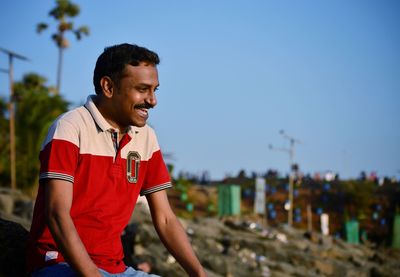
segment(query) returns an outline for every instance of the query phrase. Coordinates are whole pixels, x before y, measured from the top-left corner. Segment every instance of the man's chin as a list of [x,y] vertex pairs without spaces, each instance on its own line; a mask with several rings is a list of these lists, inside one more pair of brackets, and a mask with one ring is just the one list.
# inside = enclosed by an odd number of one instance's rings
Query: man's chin
[[132,125],[136,127],[144,127],[146,125],[146,121],[135,121],[131,123],[133,124]]

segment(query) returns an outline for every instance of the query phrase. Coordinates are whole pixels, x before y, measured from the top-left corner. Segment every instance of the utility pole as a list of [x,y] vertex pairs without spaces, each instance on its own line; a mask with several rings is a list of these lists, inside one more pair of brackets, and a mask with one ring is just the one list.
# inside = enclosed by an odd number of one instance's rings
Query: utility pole
[[289,154],[289,163],[290,167],[289,178],[289,189],[288,196],[289,200],[288,221],[288,225],[292,227],[293,221],[293,197],[294,175],[294,149],[295,143],[300,143],[300,140],[286,134],[284,130],[280,130],[279,132],[284,138],[289,140],[290,143],[289,148],[277,148],[273,147],[270,143],[269,148],[272,150],[276,150],[285,152]]
[[9,58],[9,65],[8,72],[9,76],[10,98],[8,106],[9,112],[9,129],[10,135],[9,133],[10,141],[10,160],[11,182],[11,188],[15,190],[16,188],[16,158],[15,135],[15,99],[13,81],[13,59],[15,58],[27,61],[28,58],[14,52],[1,48],[0,47],[0,52],[7,54]]

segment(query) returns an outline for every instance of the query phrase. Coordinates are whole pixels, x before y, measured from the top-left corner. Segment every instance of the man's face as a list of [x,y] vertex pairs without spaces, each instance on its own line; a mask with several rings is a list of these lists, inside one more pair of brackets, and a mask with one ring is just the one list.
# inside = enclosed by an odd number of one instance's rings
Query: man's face
[[117,85],[113,94],[113,102],[115,114],[115,122],[121,130],[131,125],[139,127],[143,127],[147,122],[149,109],[154,107],[157,103],[155,92],[159,85],[157,67],[150,64],[141,63],[137,66],[126,65],[123,73]]

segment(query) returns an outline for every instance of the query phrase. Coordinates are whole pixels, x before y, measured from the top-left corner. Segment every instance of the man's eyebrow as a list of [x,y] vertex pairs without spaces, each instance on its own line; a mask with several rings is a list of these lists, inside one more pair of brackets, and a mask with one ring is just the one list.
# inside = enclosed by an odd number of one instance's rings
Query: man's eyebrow
[[[148,88],[149,87],[153,87],[151,84],[145,83],[139,83],[135,86],[140,87],[144,87]],[[158,84],[154,86],[156,88],[157,88],[161,85],[159,84]]]

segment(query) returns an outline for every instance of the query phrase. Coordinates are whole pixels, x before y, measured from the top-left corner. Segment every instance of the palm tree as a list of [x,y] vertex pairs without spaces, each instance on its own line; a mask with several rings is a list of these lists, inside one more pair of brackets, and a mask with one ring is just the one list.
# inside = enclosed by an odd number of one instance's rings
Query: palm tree
[[[89,28],[86,26],[81,26],[75,29],[72,21],[68,18],[73,18],[79,15],[80,9],[78,5],[74,4],[68,0],[56,0],[56,6],[49,12],[49,16],[53,17],[58,23],[57,27],[57,31],[52,35],[52,39],[55,43],[59,50],[58,59],[57,77],[56,94],[60,93],[61,78],[61,74],[63,58],[63,52],[69,45],[69,41],[66,39],[65,34],[67,32],[71,32],[75,35],[77,40],[81,39],[83,35],[89,36]],[[37,24],[37,32],[40,33],[48,28],[48,23],[41,23]]]
[[52,122],[61,114],[67,110],[69,103],[60,95],[53,95],[53,88],[46,85],[47,79],[35,73],[29,73],[24,75],[22,80],[15,83],[16,111],[16,143],[17,157],[16,166],[18,174],[17,187],[21,189],[29,188],[36,184],[40,164],[37,158],[42,143]]

